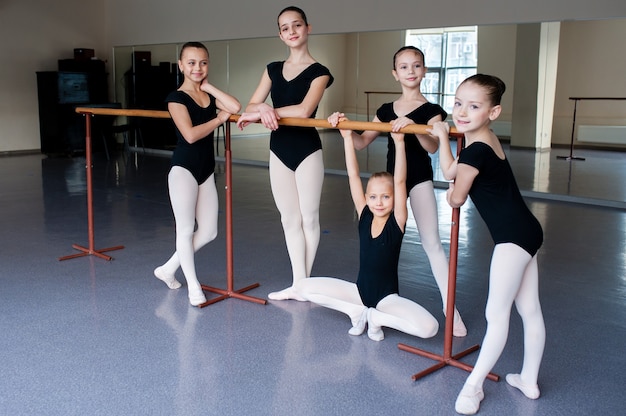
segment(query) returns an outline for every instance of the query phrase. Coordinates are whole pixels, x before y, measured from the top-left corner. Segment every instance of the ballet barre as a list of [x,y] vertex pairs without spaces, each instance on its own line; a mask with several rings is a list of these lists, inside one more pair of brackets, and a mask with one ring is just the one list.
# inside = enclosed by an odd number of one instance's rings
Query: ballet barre
[[[400,349],[430,358],[440,363],[413,376],[413,380],[449,365],[470,371],[472,367],[457,360],[478,349],[478,345],[452,356],[454,307],[455,300],[458,247],[459,208],[454,208],[452,215],[452,224],[450,248],[450,258],[443,356],[402,344],[397,345]],[[222,289],[201,284],[202,289],[219,295],[198,306],[202,308],[228,298],[235,298],[265,305],[267,300],[245,295],[244,293],[259,286],[258,282],[235,291],[234,282],[232,196],[231,123],[236,123],[241,115],[231,115],[225,124],[225,157],[226,183],[225,187],[226,201],[226,249],[227,289]],[[170,118],[169,112],[157,110],[123,109],[77,107],[75,111],[86,116],[86,157],[88,208],[89,248],[72,245],[82,253],[63,257],[58,260],[64,260],[89,255],[93,255],[108,260],[113,259],[102,252],[120,249],[125,246],[118,246],[99,250],[95,249],[94,236],[91,143],[91,117],[98,115],[157,118]],[[391,123],[346,120],[339,122],[335,128],[325,119],[293,118],[283,118],[279,120],[279,125],[335,129],[360,130],[373,130],[383,132],[392,132]],[[399,130],[399,133],[428,134],[429,125],[409,125]],[[461,137],[453,126],[450,130],[450,135],[458,137],[457,152],[461,149]],[[498,376],[489,374],[488,378],[498,380]]]
[[584,100],[606,100],[621,101],[626,100],[626,97],[569,97],[569,100],[574,100],[574,105],[572,123],[572,127],[570,145],[570,152],[568,156],[556,156],[557,159],[572,161],[570,160],[579,160],[583,161],[586,159],[583,157],[577,157],[573,155],[573,151],[575,136],[575,132],[577,112],[577,105],[579,101]]

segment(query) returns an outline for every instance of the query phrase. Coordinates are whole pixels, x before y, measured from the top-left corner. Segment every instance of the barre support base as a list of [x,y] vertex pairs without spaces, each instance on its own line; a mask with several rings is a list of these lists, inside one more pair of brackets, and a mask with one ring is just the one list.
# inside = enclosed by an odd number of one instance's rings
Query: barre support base
[[88,226],[88,237],[89,243],[88,247],[84,247],[77,244],[72,245],[73,248],[80,251],[80,253],[60,257],[58,261],[62,261],[92,255],[108,261],[112,260],[112,257],[101,253],[122,249],[125,246],[116,246],[99,250],[95,249],[94,226],[93,201],[92,170],[93,166],[92,161],[91,130],[91,118],[94,114],[85,113],[86,131],[86,138],[85,136],[86,147],[85,151],[86,155],[86,174],[87,196]]

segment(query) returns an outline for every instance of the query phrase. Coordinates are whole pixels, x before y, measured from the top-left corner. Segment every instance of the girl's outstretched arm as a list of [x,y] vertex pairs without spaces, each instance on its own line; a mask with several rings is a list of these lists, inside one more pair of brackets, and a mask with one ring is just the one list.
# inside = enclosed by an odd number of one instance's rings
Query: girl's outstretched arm
[[341,130],[341,133],[344,139],[344,147],[346,166],[351,194],[355,208],[360,218],[360,216],[366,204],[365,194],[363,188],[362,180],[361,180],[356,152],[352,137],[352,131],[348,130]]
[[393,179],[394,177],[394,215],[398,224],[403,231],[408,217],[407,202],[407,191],[406,186],[407,166],[405,146],[404,138],[404,134],[398,133],[392,133],[391,135],[395,145],[396,153]]
[[[360,134],[353,131],[351,133],[353,142],[356,150],[361,150],[366,147],[378,137],[381,133],[377,131],[364,131]],[[340,121],[344,121],[348,120],[344,113],[335,112],[329,116],[327,120],[332,127],[336,127]],[[380,122],[380,120],[376,117],[371,121],[376,122]]]

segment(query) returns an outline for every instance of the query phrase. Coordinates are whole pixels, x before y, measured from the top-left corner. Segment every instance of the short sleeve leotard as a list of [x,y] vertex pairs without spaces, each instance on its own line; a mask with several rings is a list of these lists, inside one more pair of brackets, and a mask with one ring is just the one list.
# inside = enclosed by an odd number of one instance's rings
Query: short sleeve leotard
[[376,307],[379,301],[391,294],[398,293],[398,265],[401,246],[404,233],[399,226],[393,213],[389,216],[381,234],[373,239],[371,235],[371,228],[374,216],[369,207],[365,206],[359,220],[360,258],[360,266],[356,284],[363,304],[368,307]]
[[[215,167],[214,144],[214,132],[199,140],[193,143],[188,143],[175,125],[175,130],[177,138],[177,144],[171,160],[171,166],[180,166],[190,171],[200,186],[214,173]],[[215,118],[217,114],[217,109],[214,96],[209,95],[210,103],[207,107],[202,107],[195,102],[189,95],[181,91],[173,91],[166,98],[167,103],[173,102],[185,105],[189,113],[193,127],[207,122]]]
[[[300,104],[304,99],[309,90],[311,84],[317,77],[328,75],[330,79],[326,87],[330,86],[334,79],[327,68],[319,63],[314,63],[305,69],[293,79],[288,82],[283,76],[283,69],[284,61],[269,63],[267,67],[268,74],[272,82],[271,95],[273,106],[277,108]],[[270,150],[290,169],[294,171],[307,156],[322,148],[321,140],[315,127],[280,126],[277,130],[271,132],[270,141]],[[315,118],[317,107],[309,117]]]
[[534,257],[543,242],[543,231],[539,222],[529,209],[522,197],[507,159],[501,160],[488,144],[480,142],[476,142],[461,150],[458,163],[462,163],[475,167],[479,172],[472,185],[469,195],[486,224],[495,243],[515,243]]
[[[431,160],[429,154],[421,145],[416,135],[412,134],[405,134],[405,143],[407,163],[407,178],[406,182],[408,194],[413,187],[418,184],[429,180],[433,181],[433,172]],[[443,120],[448,116],[441,106],[427,102],[405,115],[417,124],[427,124],[429,120],[440,114]],[[389,122],[398,118],[394,111],[393,103],[386,103],[379,108],[376,113],[377,118],[383,122]],[[395,146],[390,133],[388,134],[387,171],[393,174],[395,165]]]

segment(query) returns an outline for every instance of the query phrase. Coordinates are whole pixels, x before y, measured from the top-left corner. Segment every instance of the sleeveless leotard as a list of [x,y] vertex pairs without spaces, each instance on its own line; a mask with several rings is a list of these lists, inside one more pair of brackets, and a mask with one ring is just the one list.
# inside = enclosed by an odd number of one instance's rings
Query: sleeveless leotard
[[469,195],[486,224],[495,243],[514,243],[526,250],[531,256],[535,256],[543,241],[543,231],[539,222],[529,209],[522,197],[507,159],[501,160],[489,145],[481,142],[476,142],[461,150],[458,163],[463,163],[475,167],[479,172],[472,185]]
[[[277,130],[271,132],[270,141],[270,150],[290,169],[294,171],[307,156],[322,148],[321,141],[317,130],[313,127],[279,126]],[[282,73],[284,61],[279,62],[273,62],[267,65],[268,74],[272,82],[271,95],[273,106],[277,108],[300,104],[304,99],[313,80],[321,76],[328,75],[330,79],[326,87],[330,86],[334,79],[326,67],[318,63],[314,63],[305,69],[292,80],[288,81],[284,78]],[[309,117],[315,118],[317,107]]]
[[[407,176],[406,185],[408,194],[413,187],[418,184],[429,180],[433,181],[433,172],[431,159],[428,153],[421,145],[415,134],[405,134],[405,142],[407,165]],[[418,107],[405,116],[409,118],[416,124],[427,124],[429,120],[438,115],[441,115],[443,121],[447,116],[447,114],[440,105],[427,102]],[[393,103],[385,103],[377,110],[376,114],[379,120],[383,122],[389,122],[398,118],[393,109]],[[393,174],[395,163],[395,146],[390,133],[388,134],[387,171]]]
[[[200,186],[214,173],[215,167],[214,144],[214,132],[199,140],[193,143],[190,143],[186,141],[177,127],[175,125],[175,130],[177,138],[177,144],[171,160],[171,166],[180,166],[190,171]],[[215,118],[217,114],[217,109],[214,96],[209,95],[210,103],[207,107],[200,107],[187,93],[180,91],[173,91],[166,98],[166,103],[173,102],[183,104],[188,110],[193,127],[207,122]]]
[[402,240],[404,234],[397,223],[393,211],[389,217],[380,235],[375,238],[371,237],[371,227],[374,217],[368,206],[365,206],[359,220],[360,258],[360,267],[356,284],[363,304],[368,307],[376,307],[379,301],[391,294],[398,293],[398,265]]

